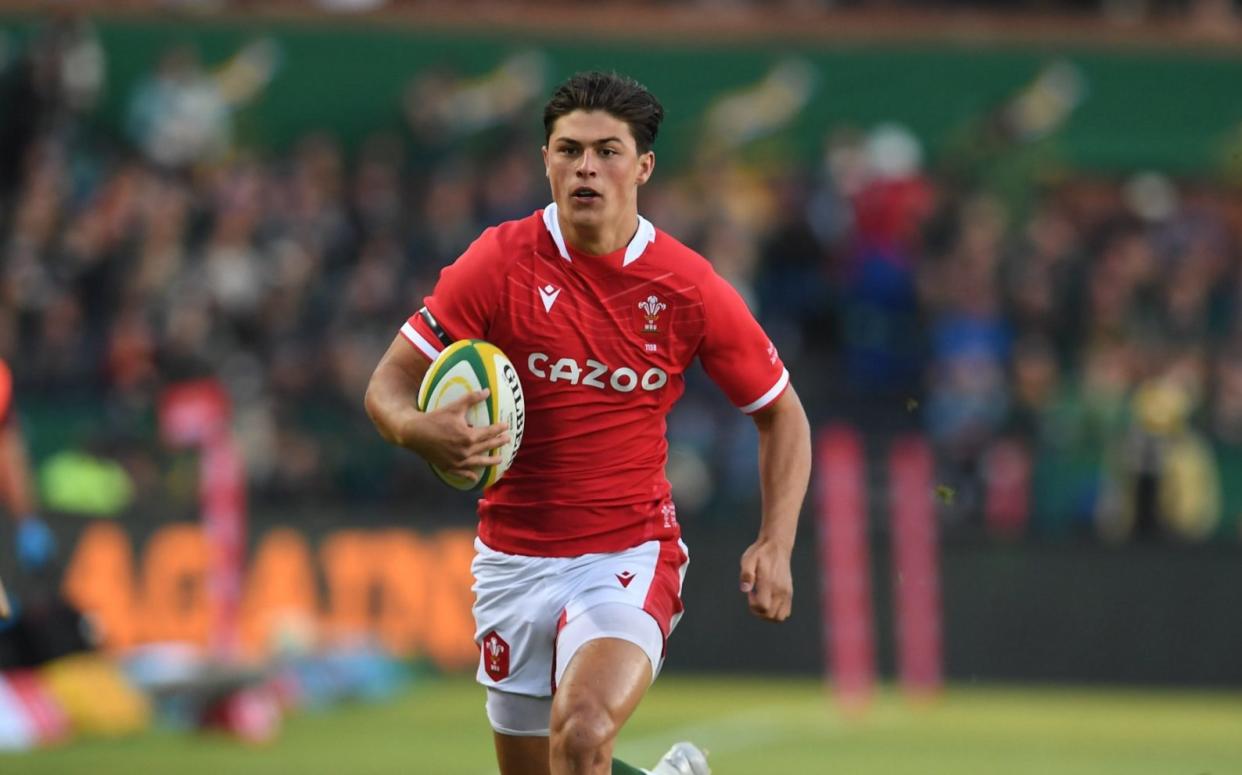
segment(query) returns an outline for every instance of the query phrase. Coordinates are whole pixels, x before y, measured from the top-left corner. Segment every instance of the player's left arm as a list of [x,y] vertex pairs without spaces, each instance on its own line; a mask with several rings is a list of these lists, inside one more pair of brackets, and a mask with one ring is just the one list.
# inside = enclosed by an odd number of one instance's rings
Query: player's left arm
[[38,514],[35,490],[25,439],[18,421],[12,412],[10,399],[6,395],[2,403],[9,404],[0,408],[0,500],[16,524],[15,546],[20,567],[27,570],[37,570],[47,565],[56,554],[56,540],[51,530]]
[[0,422],[0,492],[3,496],[5,505],[14,519],[19,521],[34,513],[34,500],[32,492],[30,466],[20,428],[15,418]]
[[762,518],[758,537],[741,558],[740,586],[754,614],[770,621],[782,621],[790,615],[792,603],[791,557],[799,514],[809,481],[811,453],[810,432],[806,414],[777,351],[736,290],[710,269],[697,278],[703,304],[705,327],[698,355],[707,373],[740,410],[751,415],[759,431],[759,461],[762,501]]
[[752,415],[759,432],[759,464],[762,500],[762,518],[758,538],[744,553],[741,560],[740,589],[748,595],[749,607],[754,614],[769,621],[784,621],[791,614],[793,593],[791,558],[800,511],[808,486],[811,464],[811,447],[809,421],[793,386],[789,385],[779,398]]

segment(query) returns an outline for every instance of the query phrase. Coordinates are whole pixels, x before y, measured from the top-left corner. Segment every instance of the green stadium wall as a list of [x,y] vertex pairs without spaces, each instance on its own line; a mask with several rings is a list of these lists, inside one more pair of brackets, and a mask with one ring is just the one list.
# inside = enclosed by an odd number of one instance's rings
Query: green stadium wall
[[[1027,682],[1223,686],[1242,687],[1242,661],[1237,658],[1242,632],[1242,550],[1235,546],[1131,545],[1110,547],[1087,543],[1023,543],[955,542],[942,545],[941,558],[945,674],[949,682]],[[821,582],[812,527],[804,523],[795,554],[795,615],[785,625],[777,626],[752,618],[737,588],[737,562],[751,535],[686,530],[692,559],[684,590],[687,610],[670,645],[668,669],[811,673],[823,666],[820,610]],[[878,669],[883,676],[894,676],[893,593],[886,536],[872,535],[872,589]]]
[[[584,68],[618,69],[646,82],[665,101],[668,116],[658,150],[663,161],[676,167],[689,160],[700,142],[703,112],[722,95],[758,84],[779,61],[794,58],[808,63],[817,80],[809,105],[783,130],[753,145],[748,152],[773,161],[795,163],[817,157],[826,133],[846,124],[865,128],[886,120],[904,123],[917,132],[935,154],[960,141],[972,123],[1024,87],[1050,62],[1061,58],[1076,65],[1085,79],[1086,101],[1047,142],[1052,152],[1040,162],[1111,172],[1148,168],[1214,178],[1242,167],[1242,57],[1219,50],[1120,49],[1091,50],[1040,45],[753,41],[720,43],[542,37],[508,31],[470,32],[405,24],[257,22],[253,20],[149,21],[110,19],[97,23],[108,61],[108,84],[99,115],[104,125],[118,132],[133,85],[152,69],[161,52],[177,43],[193,43],[209,64],[223,62],[248,41],[267,36],[279,42],[283,64],[263,99],[239,116],[240,135],[251,146],[279,151],[310,129],[326,129],[351,144],[378,128],[400,129],[399,98],[412,75],[434,68],[468,77],[486,74],[514,53],[536,49],[546,55],[552,81]],[[19,39],[29,33],[30,21],[0,17],[0,27]],[[538,105],[528,115],[532,132],[540,130]]]

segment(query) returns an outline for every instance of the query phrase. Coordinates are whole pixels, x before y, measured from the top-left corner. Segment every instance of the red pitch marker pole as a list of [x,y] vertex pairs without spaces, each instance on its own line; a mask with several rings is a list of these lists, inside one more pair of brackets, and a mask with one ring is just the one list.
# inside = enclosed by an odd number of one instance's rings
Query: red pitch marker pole
[[869,570],[870,566],[867,533],[867,504],[863,448],[857,432],[845,426],[833,426],[821,432],[817,440],[818,551],[820,568],[825,673],[833,677],[840,701],[847,711],[863,711],[871,698],[875,679],[873,617]]
[[991,535],[1009,539],[1019,538],[1026,528],[1031,500],[1031,486],[1032,464],[1030,454],[1020,441],[1012,439],[1005,439],[995,443],[984,458],[986,489],[984,509],[985,523]]
[[212,552],[208,574],[208,593],[213,605],[210,648],[217,657],[227,659],[236,656],[240,648],[239,619],[242,575],[246,536],[245,479],[242,457],[230,430],[231,402],[223,386],[214,379],[175,384],[162,395],[160,407],[160,426],[166,441],[174,446],[200,448],[200,504],[204,529]]
[[915,435],[896,440],[890,451],[890,500],[892,512],[891,542],[898,671],[902,689],[913,696],[924,697],[936,694],[942,686],[942,642],[937,530],[933,505],[933,457],[925,440]]

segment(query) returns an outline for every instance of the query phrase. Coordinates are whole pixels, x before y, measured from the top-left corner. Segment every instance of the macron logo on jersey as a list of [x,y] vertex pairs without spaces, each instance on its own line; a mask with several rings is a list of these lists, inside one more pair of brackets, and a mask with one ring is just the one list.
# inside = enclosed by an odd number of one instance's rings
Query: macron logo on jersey
[[562,290],[549,284],[539,289],[541,299],[546,312],[550,314],[550,311],[561,291]]

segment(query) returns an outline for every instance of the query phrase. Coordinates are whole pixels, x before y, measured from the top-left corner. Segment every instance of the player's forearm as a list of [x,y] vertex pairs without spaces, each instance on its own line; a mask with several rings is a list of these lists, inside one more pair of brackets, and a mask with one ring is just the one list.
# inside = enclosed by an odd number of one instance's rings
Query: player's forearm
[[23,441],[14,421],[10,420],[7,426],[0,430],[0,493],[4,499],[4,505],[14,519],[21,519],[36,512],[28,458]]
[[430,362],[413,348],[399,333],[384,354],[372,375],[365,394],[364,405],[368,415],[382,437],[391,443],[408,448],[414,448],[414,430],[425,415],[417,410],[417,393]]
[[403,372],[390,364],[381,364],[371,378],[365,397],[365,407],[368,415],[382,437],[391,444],[409,447],[413,430],[421,414],[416,407],[417,384],[411,384]]
[[769,540],[791,552],[794,542],[799,515],[809,482],[811,463],[811,447],[809,423],[800,401],[791,386],[777,402],[756,416],[755,420],[759,431],[759,463],[763,510],[759,536],[760,540]]

